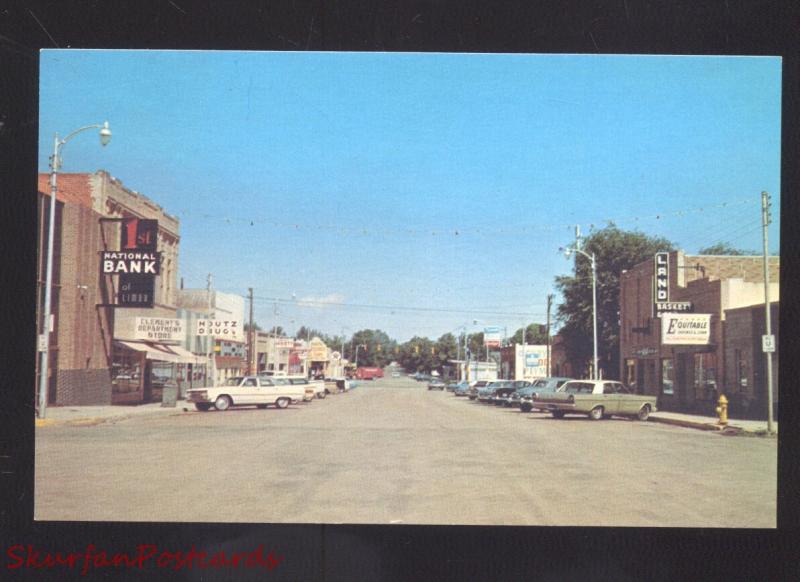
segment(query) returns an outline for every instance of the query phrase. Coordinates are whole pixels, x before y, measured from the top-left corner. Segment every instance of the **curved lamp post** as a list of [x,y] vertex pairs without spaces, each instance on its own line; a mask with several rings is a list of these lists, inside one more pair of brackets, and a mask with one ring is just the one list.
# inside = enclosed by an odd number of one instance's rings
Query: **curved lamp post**
[[594,252],[591,255],[576,247],[561,248],[568,260],[573,252],[583,255],[591,261],[592,278],[593,324],[593,380],[599,379],[598,360],[597,337],[596,280],[596,261]]
[[50,183],[51,187],[46,271],[43,328],[44,339],[39,347],[42,353],[40,368],[39,406],[38,411],[40,418],[44,418],[47,404],[47,392],[49,365],[49,351],[51,327],[50,323],[51,311],[52,277],[55,217],[57,184],[57,173],[61,166],[60,151],[65,144],[76,135],[86,130],[99,128],[100,143],[103,147],[109,143],[112,135],[107,122],[79,128],[60,140],[57,133],[54,139],[54,151],[50,161],[51,172],[50,177]]

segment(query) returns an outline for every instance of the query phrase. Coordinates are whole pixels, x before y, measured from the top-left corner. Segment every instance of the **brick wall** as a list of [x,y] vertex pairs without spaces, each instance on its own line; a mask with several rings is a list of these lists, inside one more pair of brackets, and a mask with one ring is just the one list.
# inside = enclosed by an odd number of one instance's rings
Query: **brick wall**
[[104,405],[111,404],[111,380],[109,370],[105,369],[67,370],[59,370],[57,376],[57,405],[71,406],[76,405]]
[[63,210],[61,268],[61,288],[58,307],[58,367],[55,404],[101,404],[110,402],[111,387],[109,373],[111,342],[111,321],[106,309],[97,309],[96,304],[103,302],[100,286],[102,282],[99,271],[98,253],[103,247],[99,215],[86,206],[66,203]]
[[[765,328],[764,305],[726,310],[725,334],[726,338],[725,347],[726,377],[723,392],[729,400],[729,412],[734,417],[767,418],[766,373],[766,359],[761,349],[761,336],[766,332]],[[772,303],[771,309],[772,332],[776,337],[776,351],[773,355],[773,399],[776,409],[779,398],[778,381],[779,351],[779,303]],[[745,382],[740,384],[737,357],[737,353],[746,366]]]

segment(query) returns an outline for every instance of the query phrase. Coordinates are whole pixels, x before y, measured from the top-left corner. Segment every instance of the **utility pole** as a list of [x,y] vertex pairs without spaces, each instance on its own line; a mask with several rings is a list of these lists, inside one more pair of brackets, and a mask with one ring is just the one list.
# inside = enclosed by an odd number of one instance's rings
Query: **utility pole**
[[277,324],[277,304],[275,301],[273,304],[273,314],[275,322],[273,326],[273,343],[272,347],[273,359],[273,376],[278,369],[277,356],[277,337],[278,333]]
[[253,327],[254,324],[253,319],[253,287],[248,288],[249,294],[249,311],[248,356],[247,375],[255,374],[254,367],[255,356],[254,351],[254,337],[255,333]]
[[[212,290],[213,276],[209,273],[207,277],[207,306],[209,325],[207,329],[206,342],[206,354],[207,358],[206,363],[206,386],[213,386],[212,357],[213,348],[212,344],[213,340],[210,334],[211,327],[210,322],[212,318]],[[209,380],[211,380],[211,384],[209,384]]]
[[[768,226],[771,222],[770,211],[770,195],[766,192],[761,192],[762,212],[763,256],[764,283],[766,336],[771,338],[772,334],[771,329],[771,311],[769,287],[769,262],[768,239]],[[773,413],[772,372],[772,352],[765,350],[766,364],[766,371],[768,418],[768,423],[767,430],[770,435],[774,432]],[[774,340],[771,340],[773,348],[774,350]]]
[[550,318],[550,312],[553,294],[547,294],[547,311],[546,322],[547,344],[547,376],[550,377],[551,375],[551,341]]

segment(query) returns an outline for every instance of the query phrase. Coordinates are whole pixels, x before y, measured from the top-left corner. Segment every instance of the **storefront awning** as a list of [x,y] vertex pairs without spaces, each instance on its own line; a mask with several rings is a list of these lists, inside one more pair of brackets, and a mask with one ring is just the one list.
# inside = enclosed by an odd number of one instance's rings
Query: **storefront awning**
[[116,340],[119,344],[133,350],[146,353],[146,359],[185,364],[200,364],[205,362],[204,358],[196,356],[190,352],[178,346],[164,344],[156,342],[139,342]]

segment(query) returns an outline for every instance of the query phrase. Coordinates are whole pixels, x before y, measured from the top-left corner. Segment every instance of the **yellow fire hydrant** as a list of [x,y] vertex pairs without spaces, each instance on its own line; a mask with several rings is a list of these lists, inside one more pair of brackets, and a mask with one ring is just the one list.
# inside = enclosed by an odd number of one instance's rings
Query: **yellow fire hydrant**
[[724,394],[721,394],[718,400],[718,406],[716,407],[716,411],[719,417],[718,424],[723,425],[728,425],[728,401]]

